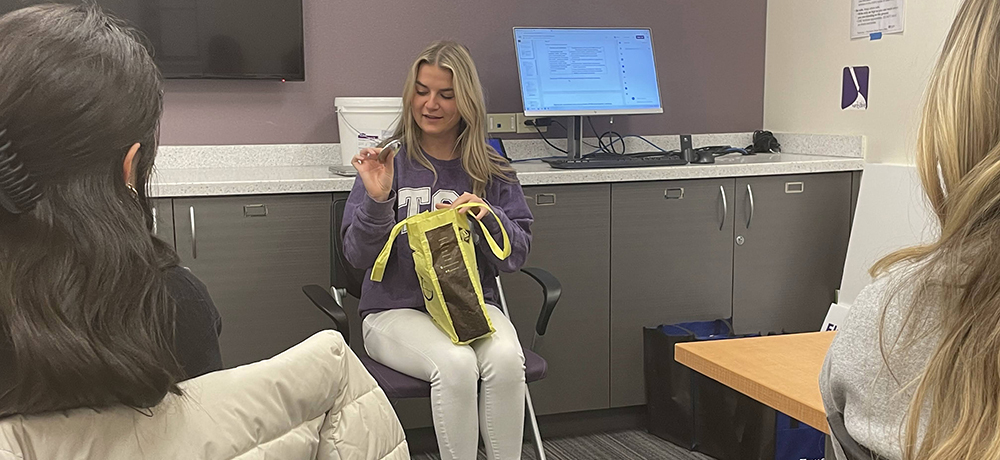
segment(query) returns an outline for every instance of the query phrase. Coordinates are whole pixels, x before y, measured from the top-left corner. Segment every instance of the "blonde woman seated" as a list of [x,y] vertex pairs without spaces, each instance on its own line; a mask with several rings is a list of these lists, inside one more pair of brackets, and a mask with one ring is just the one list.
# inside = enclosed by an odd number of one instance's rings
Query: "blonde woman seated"
[[1000,2],[993,0],[966,0],[961,6],[947,38],[929,85],[918,140],[917,164],[925,193],[941,227],[940,237],[927,245],[903,249],[879,261],[871,270],[878,278],[861,292],[829,350],[820,383],[839,458],[873,458],[916,460],[959,460],[1000,459]]

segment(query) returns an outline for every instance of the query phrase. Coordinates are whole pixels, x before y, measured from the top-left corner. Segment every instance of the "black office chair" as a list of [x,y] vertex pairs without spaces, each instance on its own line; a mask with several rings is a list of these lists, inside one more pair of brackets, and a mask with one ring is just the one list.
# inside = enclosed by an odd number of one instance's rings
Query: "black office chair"
[[[303,286],[302,290],[319,309],[332,320],[347,342],[350,343],[350,330],[349,319],[344,309],[344,295],[349,295],[360,298],[364,272],[353,268],[344,258],[339,234],[340,222],[346,200],[334,201],[333,216],[334,283],[339,284],[328,290],[318,285]],[[524,349],[526,382],[530,383],[544,378],[547,372],[547,363],[536,352],[546,331],[549,320],[561,295],[561,286],[558,280],[547,271],[537,268],[525,268],[520,270],[540,284],[543,294],[543,303],[536,325],[530,348]],[[374,360],[361,350],[357,355],[390,400],[425,397],[430,397],[430,386],[428,382],[405,375]],[[525,388],[526,416],[531,427],[537,460],[546,460],[536,417],[529,391]],[[502,284],[498,275],[496,279],[502,312],[509,317]]]

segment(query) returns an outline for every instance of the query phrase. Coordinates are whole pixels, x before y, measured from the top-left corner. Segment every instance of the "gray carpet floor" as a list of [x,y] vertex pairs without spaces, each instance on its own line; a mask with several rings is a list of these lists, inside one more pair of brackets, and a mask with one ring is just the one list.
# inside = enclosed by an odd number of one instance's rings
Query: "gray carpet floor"
[[[640,430],[628,430],[582,436],[550,439],[543,440],[547,460],[608,460],[627,459],[650,460],[712,460],[712,458],[698,453],[691,452]],[[522,460],[535,460],[534,448],[529,444],[525,444],[522,453]],[[439,460],[439,454],[417,454],[411,457],[415,460]],[[478,459],[483,460],[487,458],[481,450]]]

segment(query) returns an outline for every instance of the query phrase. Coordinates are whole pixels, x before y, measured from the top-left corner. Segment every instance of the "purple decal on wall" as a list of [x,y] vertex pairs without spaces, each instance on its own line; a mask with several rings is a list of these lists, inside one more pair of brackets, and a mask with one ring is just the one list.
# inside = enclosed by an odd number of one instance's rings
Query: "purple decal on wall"
[[841,107],[845,110],[867,110],[868,106],[869,90],[869,66],[859,66],[857,67],[844,67],[843,72],[842,98]]

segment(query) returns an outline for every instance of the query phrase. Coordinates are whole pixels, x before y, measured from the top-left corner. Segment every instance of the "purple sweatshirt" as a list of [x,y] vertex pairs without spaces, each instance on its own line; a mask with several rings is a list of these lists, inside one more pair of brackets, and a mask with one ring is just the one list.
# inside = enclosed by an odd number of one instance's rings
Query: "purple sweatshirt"
[[[433,209],[437,203],[450,203],[466,192],[472,192],[470,179],[462,167],[460,159],[443,161],[427,156],[439,175],[436,184],[432,172],[415,161],[409,160],[402,149],[394,160],[394,181],[393,190],[385,202],[376,201],[368,195],[361,179],[357,177],[345,208],[341,233],[346,259],[357,268],[366,270],[359,307],[360,316],[391,309],[402,308],[425,310],[424,301],[415,271],[407,233],[401,233],[394,242],[382,281],[377,283],[370,280],[371,270],[394,225],[408,217]],[[495,277],[499,271],[515,272],[524,264],[530,248],[531,237],[530,228],[533,218],[520,185],[516,180],[512,183],[496,179],[491,181],[482,199],[488,203],[497,215],[508,235],[511,246],[510,256],[501,261],[493,254],[484,238],[477,238],[476,254],[485,301],[499,306]],[[499,226],[491,214],[482,219],[487,228],[499,245],[503,244]],[[398,201],[397,211],[393,213],[394,203]],[[472,227],[481,232],[479,224]]]

